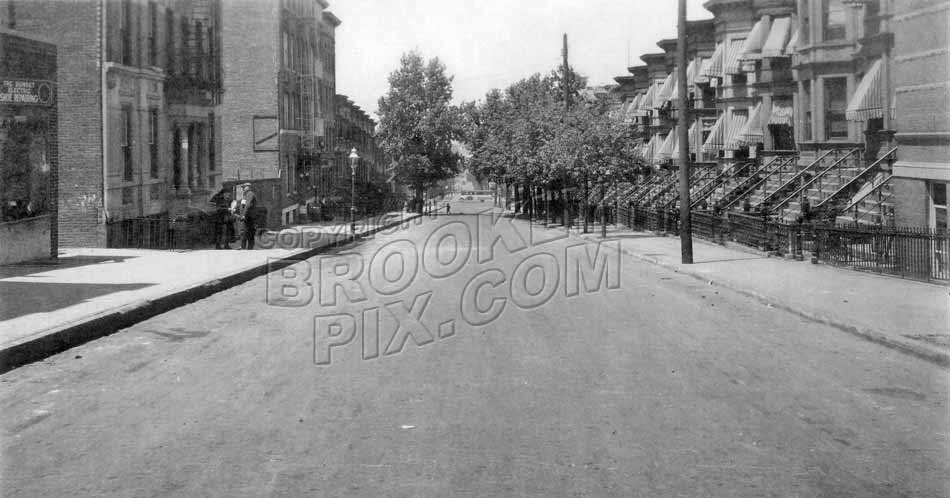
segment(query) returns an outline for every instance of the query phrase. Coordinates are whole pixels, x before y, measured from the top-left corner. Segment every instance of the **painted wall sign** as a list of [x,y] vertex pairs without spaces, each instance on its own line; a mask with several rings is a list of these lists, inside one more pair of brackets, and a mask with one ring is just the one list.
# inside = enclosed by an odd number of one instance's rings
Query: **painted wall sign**
[[24,80],[0,79],[0,103],[8,104],[27,105],[51,105],[53,98],[53,86],[50,81],[38,80]]

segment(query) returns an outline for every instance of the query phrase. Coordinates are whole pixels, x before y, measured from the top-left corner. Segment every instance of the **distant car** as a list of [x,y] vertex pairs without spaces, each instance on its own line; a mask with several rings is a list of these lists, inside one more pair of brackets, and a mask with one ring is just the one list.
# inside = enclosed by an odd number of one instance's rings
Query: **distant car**
[[472,195],[468,195],[464,197],[464,200],[474,200],[474,197]]

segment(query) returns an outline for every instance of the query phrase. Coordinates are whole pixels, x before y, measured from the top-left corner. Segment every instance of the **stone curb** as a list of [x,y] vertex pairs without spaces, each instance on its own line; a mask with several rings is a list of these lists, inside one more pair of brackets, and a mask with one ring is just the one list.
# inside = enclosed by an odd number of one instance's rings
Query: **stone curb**
[[[950,353],[915,342],[900,339],[879,330],[863,327],[859,327],[823,313],[789,305],[774,297],[747,289],[741,285],[726,281],[717,281],[710,279],[708,275],[688,270],[679,265],[663,262],[656,258],[634,252],[628,249],[621,249],[622,252],[648,263],[688,276],[700,281],[725,288],[754,299],[769,306],[791,313],[808,320],[830,326],[864,339],[884,346],[922,359],[943,367],[950,367]],[[572,229],[570,236],[590,241],[595,235],[594,241],[600,240],[598,234],[585,234],[575,233]],[[608,233],[608,238],[602,240],[611,240]]]
[[[199,300],[304,260],[333,248],[345,245],[353,241],[350,236],[342,236],[327,244],[237,271],[229,275],[208,280],[154,299],[143,300],[106,310],[101,313],[37,333],[35,337],[0,350],[0,374],[30,363],[39,361],[82,344],[111,334],[145,320]],[[366,237],[424,216],[412,213],[396,221],[358,233],[357,237]]]

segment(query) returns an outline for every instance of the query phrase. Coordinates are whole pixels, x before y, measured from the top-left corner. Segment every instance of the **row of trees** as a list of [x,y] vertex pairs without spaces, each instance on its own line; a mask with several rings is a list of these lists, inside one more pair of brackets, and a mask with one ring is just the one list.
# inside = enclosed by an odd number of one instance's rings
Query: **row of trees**
[[394,159],[393,167],[397,180],[412,187],[417,198],[429,187],[458,173],[459,158],[452,152],[451,141],[463,141],[472,153],[468,167],[477,177],[510,187],[515,191],[524,212],[534,215],[541,198],[544,205],[555,204],[564,208],[563,223],[569,223],[568,208],[574,197],[568,192],[583,192],[581,199],[586,200],[590,188],[604,189],[623,181],[632,181],[641,166],[634,152],[637,143],[629,127],[610,117],[605,103],[580,101],[579,96],[587,81],[570,69],[565,74],[554,71],[547,75],[536,74],[515,83],[503,90],[491,90],[482,101],[452,106],[452,78],[445,75],[445,67],[436,59],[425,62],[418,53],[412,52],[403,56],[400,68],[390,75],[390,91],[379,100],[382,144]]

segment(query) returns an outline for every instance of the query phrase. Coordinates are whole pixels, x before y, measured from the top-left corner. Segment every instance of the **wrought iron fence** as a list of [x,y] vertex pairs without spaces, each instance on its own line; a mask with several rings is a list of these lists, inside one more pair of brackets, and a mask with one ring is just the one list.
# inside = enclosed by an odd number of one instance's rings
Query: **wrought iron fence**
[[195,217],[172,220],[164,215],[110,221],[106,223],[107,235],[107,247],[112,248],[176,249],[193,248],[213,244],[215,227],[211,219],[207,217]]
[[894,227],[844,226],[811,226],[813,238],[812,256],[815,261],[861,270],[925,280],[950,281],[950,234],[926,229]]
[[[691,211],[691,227],[694,235],[719,243],[731,241],[780,255],[803,259],[809,252],[813,262],[927,281],[950,282],[950,234],[927,229],[857,225],[816,225],[776,222],[761,216],[733,213],[723,216],[707,211]],[[679,219],[677,210],[661,210],[639,206],[628,206],[621,209],[620,221],[630,228],[661,233],[678,233]]]

